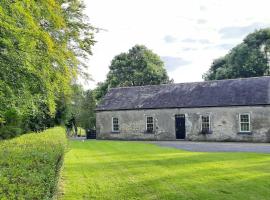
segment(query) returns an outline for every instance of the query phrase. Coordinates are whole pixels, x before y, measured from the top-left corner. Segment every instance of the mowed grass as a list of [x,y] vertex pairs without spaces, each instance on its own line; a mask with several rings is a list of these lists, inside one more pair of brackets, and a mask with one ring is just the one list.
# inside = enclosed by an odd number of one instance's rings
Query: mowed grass
[[207,153],[182,151],[177,149],[161,147],[141,142],[105,141],[70,141],[70,150],[66,155],[62,174],[63,196],[59,199],[100,199],[104,200],[108,199],[112,200],[145,199],[164,199],[181,200],[179,199],[209,200],[226,199],[231,200],[235,199],[240,200],[259,200],[270,199],[270,154],[242,153]]

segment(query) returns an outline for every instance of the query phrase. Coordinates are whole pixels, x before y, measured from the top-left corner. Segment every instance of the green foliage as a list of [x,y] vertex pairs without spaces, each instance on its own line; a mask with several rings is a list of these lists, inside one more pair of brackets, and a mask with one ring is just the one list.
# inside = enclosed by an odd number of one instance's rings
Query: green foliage
[[96,105],[96,100],[94,95],[94,91],[93,91],[90,90],[86,91],[84,95],[84,99],[82,103],[81,110],[79,118],[79,125],[85,129],[85,130],[90,129],[95,129],[96,123],[95,111]]
[[238,45],[234,48],[225,56],[215,60],[214,61],[209,70],[204,76],[204,80],[213,80],[234,78],[255,77],[257,76],[270,75],[270,68],[269,64],[270,58],[270,29],[262,29],[248,35],[241,44]]
[[75,117],[75,120],[76,126],[80,126],[86,130],[91,128],[91,129],[95,128],[95,114],[96,102],[94,94],[94,92],[90,90],[84,91],[81,85],[73,85],[73,90],[72,101],[69,112],[70,112],[69,118]]
[[82,0],[24,0],[18,1],[2,0],[0,3],[0,103],[0,117],[2,126],[10,126],[9,121],[5,117],[5,113],[12,109],[16,110],[18,119],[23,123],[15,125],[26,130],[40,130],[51,126],[60,101],[70,101],[70,97],[72,92],[71,86],[78,74],[84,73],[85,61],[86,57],[91,54],[91,47],[94,43],[93,36],[94,29],[88,22],[83,12],[84,5]]
[[111,68],[107,76],[105,83],[100,83],[96,91],[97,96],[97,100],[104,96],[109,88],[129,86],[157,85],[160,84],[167,83],[171,82],[168,76],[163,62],[158,55],[153,52],[142,45],[136,45],[130,49],[128,53],[122,53],[114,57],[109,68]]
[[5,123],[8,123],[10,125],[15,125],[20,124],[21,119],[20,118],[20,114],[19,116],[18,110],[15,109],[15,108],[11,108],[7,110],[6,110],[5,114],[4,112]]
[[7,126],[0,127],[0,140],[3,139],[9,139],[17,136],[21,134],[22,132],[23,134],[23,130],[22,129],[15,126],[14,126],[9,125]]
[[65,152],[66,142],[65,130],[62,128],[56,128],[52,129],[49,129],[41,133],[30,133],[14,139],[0,142],[0,199],[51,199],[55,193],[58,182],[58,178],[59,170],[62,164],[64,152]]
[[270,194],[269,186],[270,182],[270,158],[269,154],[243,153],[226,153],[192,152],[171,148],[167,148],[141,142],[105,141],[70,141],[71,150],[66,154],[63,172],[63,187],[64,193],[61,199],[65,200],[88,199],[117,200],[148,200],[152,199],[177,200],[251,200],[257,199],[264,200],[269,200]]
[[[57,123],[61,124],[65,124],[68,129],[71,130],[76,131],[76,126],[77,128],[81,127],[86,130],[89,129],[94,129],[95,127],[95,114],[96,102],[95,95],[94,91],[89,90],[85,91],[82,86],[82,85],[77,84],[73,84],[72,87],[72,94],[70,98],[71,101],[67,102],[63,101],[63,103],[59,102],[59,105],[57,110],[55,120],[56,118]],[[78,133],[79,135],[79,131],[78,129]],[[68,133],[72,134],[71,132]]]
[[144,46],[136,45],[130,49],[128,53],[122,53],[114,58],[111,63],[109,72],[107,78],[108,84],[109,82],[110,87],[125,86],[133,86],[150,85],[154,85],[163,83],[167,83],[169,80],[166,71],[164,67],[164,63],[161,61],[160,57]]
[[97,86],[94,91],[95,95],[95,98],[98,103],[106,94],[109,88],[109,85],[107,81],[104,82],[99,82],[97,85]]

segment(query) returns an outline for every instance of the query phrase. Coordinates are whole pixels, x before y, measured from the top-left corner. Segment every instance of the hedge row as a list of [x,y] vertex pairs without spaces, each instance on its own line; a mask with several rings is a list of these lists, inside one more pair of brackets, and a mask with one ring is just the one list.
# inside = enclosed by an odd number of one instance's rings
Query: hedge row
[[67,142],[64,128],[57,127],[55,128],[49,129],[41,133],[30,133],[13,139],[0,142],[0,199],[27,199],[36,200],[51,199],[55,194],[57,186],[59,174],[59,170],[62,164],[65,149]]

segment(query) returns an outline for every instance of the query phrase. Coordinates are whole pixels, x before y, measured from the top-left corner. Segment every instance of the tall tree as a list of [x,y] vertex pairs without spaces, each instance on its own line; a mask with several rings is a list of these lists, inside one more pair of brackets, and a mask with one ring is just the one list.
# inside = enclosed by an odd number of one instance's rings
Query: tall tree
[[90,90],[84,91],[84,90],[82,86],[83,85],[75,84],[72,86],[73,94],[71,98],[71,102],[67,105],[64,105],[61,110],[58,111],[61,112],[60,116],[64,114],[68,120],[64,123],[69,124],[71,119],[73,121],[77,127],[81,127],[85,129],[85,130],[90,129],[94,129],[95,127],[95,114],[96,102],[95,98],[94,91]]
[[84,60],[91,52],[91,47],[94,43],[93,35],[94,29],[89,23],[83,13],[84,6],[82,0],[24,0],[18,1],[2,0],[0,3],[0,99],[0,117],[3,125],[7,125],[6,119],[10,109],[15,111],[18,117],[24,121],[23,125],[28,126],[33,120],[36,124],[40,123],[45,127],[49,125],[42,118],[53,118],[57,109],[57,101],[64,96],[67,101],[71,95],[71,86],[78,74],[83,73]]
[[97,88],[96,92],[98,99],[100,98],[107,92],[108,88],[115,87],[132,86],[155,85],[171,82],[168,76],[163,62],[158,55],[153,52],[144,46],[142,45],[136,45],[130,49],[127,53],[122,53],[114,57],[109,68],[110,70],[107,76],[105,83],[100,83]]
[[79,118],[79,122],[80,126],[84,128],[85,130],[90,129],[95,129],[96,124],[95,111],[96,106],[96,102],[94,94],[94,91],[90,90],[88,90],[84,92],[84,98],[81,106],[81,110]]
[[238,45],[234,48],[226,55],[223,57],[216,59],[211,66],[208,72],[204,75],[204,79],[207,80],[226,79],[230,78],[253,77],[266,75],[270,75],[270,68],[269,64],[270,58],[270,28],[266,29],[262,29],[248,35],[241,44]]

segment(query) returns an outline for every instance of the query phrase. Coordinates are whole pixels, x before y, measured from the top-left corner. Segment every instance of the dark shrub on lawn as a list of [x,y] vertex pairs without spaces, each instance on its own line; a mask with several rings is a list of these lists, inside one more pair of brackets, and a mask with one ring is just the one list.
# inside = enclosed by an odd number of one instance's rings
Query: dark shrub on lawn
[[21,134],[23,131],[22,129],[17,127],[11,126],[5,126],[1,128],[0,129],[0,139],[8,139],[13,138]]
[[65,130],[62,128],[52,128],[54,129],[49,129],[41,133],[32,133],[21,136],[14,139],[2,141],[0,143],[0,199],[30,199],[32,200],[51,199],[55,193],[58,181],[59,170],[61,166],[66,145],[66,141]]

